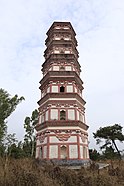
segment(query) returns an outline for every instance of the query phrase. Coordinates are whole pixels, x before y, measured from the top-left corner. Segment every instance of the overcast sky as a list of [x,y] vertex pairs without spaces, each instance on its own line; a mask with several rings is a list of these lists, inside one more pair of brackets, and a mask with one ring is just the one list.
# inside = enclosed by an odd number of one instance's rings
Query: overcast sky
[[[71,22],[77,35],[79,56],[79,61],[82,70],[81,77],[84,82],[84,98],[87,102],[86,107],[86,115],[87,123],[89,126],[89,134],[90,148],[96,148],[92,133],[96,131],[100,127],[111,125],[117,123],[124,126],[124,0],[56,0],[0,0],[0,87],[8,91],[13,96],[17,94],[25,97],[25,101],[22,102],[8,120],[8,129],[10,133],[16,133],[16,135],[19,140],[23,139],[24,133],[23,124],[26,116],[30,116],[33,110],[38,107],[37,102],[40,98],[39,81],[42,79],[41,66],[44,61],[43,54],[45,47],[46,32],[54,21],[67,21]],[[123,144],[119,146],[123,149]]]

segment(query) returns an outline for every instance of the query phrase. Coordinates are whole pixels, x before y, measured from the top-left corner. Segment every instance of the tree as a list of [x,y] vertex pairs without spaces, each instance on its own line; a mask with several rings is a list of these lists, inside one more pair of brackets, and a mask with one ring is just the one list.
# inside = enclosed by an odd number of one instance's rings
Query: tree
[[17,159],[17,158],[21,158],[26,157],[26,153],[24,151],[22,142],[20,141],[21,142],[11,144],[10,148],[9,146],[8,152],[11,152],[10,156]]
[[106,145],[105,152],[104,150],[103,155],[104,159],[117,159],[118,157],[118,153],[114,151],[116,150],[111,146],[107,147]]
[[122,133],[122,128],[123,128],[122,126],[118,124],[113,124],[115,125],[104,127],[102,128],[101,126],[100,129],[95,132],[97,133],[93,133],[94,137],[94,139],[95,137],[98,145],[101,141],[101,139],[104,139],[105,141],[104,145],[103,145],[99,148],[103,149],[107,149],[105,148],[108,147],[110,148],[111,146],[111,151],[113,147],[115,148],[120,158],[121,156],[121,155],[116,143],[116,139],[117,140],[121,142],[123,142],[124,140],[124,135]]
[[11,115],[13,111],[15,111],[16,108],[19,103],[23,100],[24,100],[24,97],[20,97],[19,99],[18,95],[16,95],[12,97],[11,97],[9,93],[3,89],[0,89],[0,144],[2,144],[2,142],[7,131],[7,123],[6,119]]
[[13,148],[11,148],[14,144],[15,146],[18,141],[15,136],[15,133],[11,134],[9,134],[5,137],[5,141],[4,145],[5,143],[6,154],[9,156],[11,156],[11,149]]
[[35,139],[34,130],[35,132],[35,127],[38,121],[38,112],[36,108],[32,113],[32,116],[30,117],[26,117],[24,121],[24,126],[26,134],[25,135],[24,142],[25,140],[24,144],[24,148],[28,153],[29,151],[30,156],[33,157],[34,153]]
[[95,161],[101,158],[100,157],[99,151],[98,153],[96,149],[89,149],[89,155],[91,160]]

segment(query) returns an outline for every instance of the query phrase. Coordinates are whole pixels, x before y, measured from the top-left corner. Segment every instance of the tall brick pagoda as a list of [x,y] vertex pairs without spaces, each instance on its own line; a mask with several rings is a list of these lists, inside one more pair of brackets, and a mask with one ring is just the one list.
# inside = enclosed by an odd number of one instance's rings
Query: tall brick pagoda
[[85,120],[85,102],[82,95],[83,87],[83,82],[80,77],[81,67],[78,61],[77,41],[75,37],[76,34],[70,22],[54,22],[47,32],[47,38],[45,42],[46,48],[44,52],[45,61],[42,66],[43,77],[40,82],[41,99],[38,101],[39,107],[39,121],[36,127],[37,134],[36,139],[36,158],[43,160],[52,160],[62,162],[70,162],[75,163],[86,162],[89,160],[88,141],[88,135],[87,131],[88,127]]

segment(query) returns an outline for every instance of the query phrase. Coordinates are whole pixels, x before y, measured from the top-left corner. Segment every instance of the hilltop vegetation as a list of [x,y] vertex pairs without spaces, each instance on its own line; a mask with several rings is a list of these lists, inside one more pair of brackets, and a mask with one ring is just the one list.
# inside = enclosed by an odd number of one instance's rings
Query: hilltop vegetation
[[84,168],[83,167],[79,170],[72,170],[65,168],[60,167],[50,164],[46,164],[42,165],[39,161],[32,159],[28,158],[22,159],[10,159],[9,158],[7,162],[4,158],[0,159],[0,186],[123,186],[124,184],[124,162],[122,162],[118,167],[118,162],[115,163],[113,168],[106,169],[98,171],[98,169],[95,169],[95,165],[94,167]]

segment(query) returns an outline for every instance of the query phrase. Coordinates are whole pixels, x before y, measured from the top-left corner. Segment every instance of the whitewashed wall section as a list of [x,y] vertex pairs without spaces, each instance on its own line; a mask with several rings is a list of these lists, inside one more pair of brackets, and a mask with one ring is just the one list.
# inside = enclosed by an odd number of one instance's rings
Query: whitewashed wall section
[[53,158],[58,158],[58,146],[56,145],[50,145],[49,150],[51,151],[49,153],[50,157],[48,157],[52,159]]
[[76,94],[77,92],[77,87],[74,88],[75,92]]
[[79,120],[79,111],[77,109],[77,120]]
[[82,121],[84,124],[85,122],[84,114],[80,111],[77,110],[77,120]]
[[43,123],[45,120],[45,116],[44,112],[41,116],[40,114],[41,119],[41,123]]
[[71,85],[67,85],[66,88],[68,93],[72,93],[73,91],[73,86]]
[[80,156],[83,160],[83,147],[84,146],[80,145]]
[[59,66],[53,66],[53,71],[59,71]]
[[58,120],[58,109],[51,109],[51,119],[54,120]]
[[45,116],[45,120],[48,121],[48,117],[50,117],[48,115],[49,113],[47,109]]
[[58,138],[55,136],[50,136],[49,141],[50,139],[50,143],[59,143],[60,142]]
[[80,145],[80,157],[85,159],[89,158],[89,152],[88,147],[84,146],[86,147],[84,147]]
[[77,145],[69,145],[69,157],[70,159],[77,158],[78,158],[78,150]]
[[40,115],[39,118],[39,124],[43,123],[45,120],[45,113],[44,113]]
[[52,92],[54,93],[58,93],[58,86],[52,86]]
[[39,115],[39,124],[41,124],[41,115]]
[[64,54],[65,53],[66,54],[70,54],[72,52],[69,50],[65,50]]
[[83,119],[83,115],[80,111],[79,116],[79,120],[83,122],[85,120]]
[[54,50],[53,53],[55,54],[59,54],[61,52],[58,50]]
[[36,150],[36,156],[34,157],[39,158],[39,147],[37,147]]
[[72,69],[72,67],[70,66],[66,66],[65,69],[67,71],[71,71]]
[[73,109],[68,109],[68,119],[71,120],[75,120],[75,110]]
[[75,143],[77,142],[77,136],[70,136],[70,139],[69,137],[67,142],[68,142],[72,143],[70,142]]
[[44,146],[43,149],[43,158],[47,158],[47,146]]
[[87,158],[87,148],[85,147],[83,147],[83,157],[84,159]]
[[60,40],[62,38],[58,37],[54,37],[55,40]]
[[50,87],[51,86],[47,87],[47,93],[51,92],[50,91]]
[[87,155],[86,159],[87,158],[89,158],[89,152],[88,147],[86,147]]

